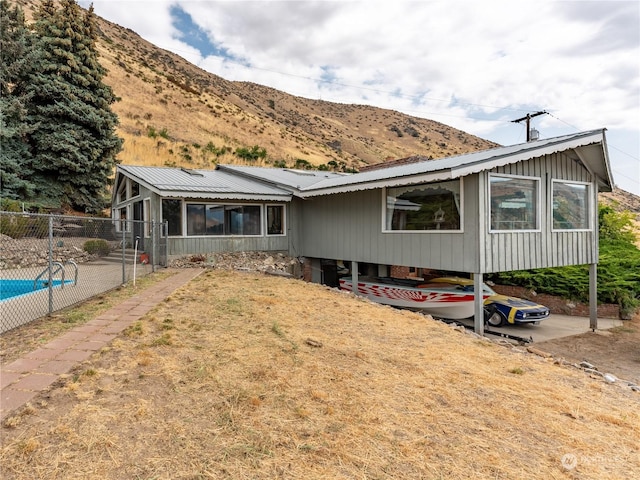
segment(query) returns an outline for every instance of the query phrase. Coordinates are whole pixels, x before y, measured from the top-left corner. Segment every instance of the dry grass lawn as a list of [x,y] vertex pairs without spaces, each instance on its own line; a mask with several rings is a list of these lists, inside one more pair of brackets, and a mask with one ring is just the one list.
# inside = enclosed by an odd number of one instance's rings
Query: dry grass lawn
[[640,397],[632,391],[591,378],[583,372],[460,333],[450,327],[417,314],[390,309],[315,284],[252,273],[209,270],[175,294],[66,379],[2,426],[2,479],[396,479],[508,479],[529,478],[582,479],[623,479],[640,470]]

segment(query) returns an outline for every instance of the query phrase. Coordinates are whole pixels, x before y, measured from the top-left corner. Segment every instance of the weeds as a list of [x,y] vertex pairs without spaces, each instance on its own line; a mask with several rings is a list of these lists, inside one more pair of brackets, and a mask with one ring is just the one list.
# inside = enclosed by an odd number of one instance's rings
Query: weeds
[[271,328],[271,331],[281,338],[285,338],[283,333],[278,322],[276,321],[275,320]]
[[152,341],[151,345],[154,346],[168,346],[173,344],[173,342],[171,336],[167,332],[160,337]]
[[142,325],[142,322],[138,321],[126,329],[124,333],[125,335],[130,337],[135,335],[139,336],[143,334],[144,332]]
[[278,322],[274,321],[270,330],[274,333],[279,337],[290,344],[293,350],[296,351],[299,349],[298,345],[293,341],[287,338],[285,334],[282,330]]

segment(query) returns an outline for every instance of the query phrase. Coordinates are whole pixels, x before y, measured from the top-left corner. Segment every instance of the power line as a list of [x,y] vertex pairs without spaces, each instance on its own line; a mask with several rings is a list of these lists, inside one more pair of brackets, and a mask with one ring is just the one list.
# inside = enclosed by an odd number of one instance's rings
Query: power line
[[[398,91],[393,91],[343,83],[328,79],[317,78],[280,71],[246,64],[228,57],[222,57],[224,63],[231,63],[242,67],[248,70],[262,71],[295,78],[312,81],[312,82],[333,85],[348,88],[393,96],[410,100],[415,100],[424,99],[436,102],[450,103],[452,99],[445,99],[420,95],[406,94],[398,93]],[[456,101],[456,105],[463,106],[468,106],[518,112],[527,112],[526,109],[517,108],[509,106],[499,106]],[[193,53],[173,48],[159,46],[162,48],[169,50],[175,53],[183,53],[188,54]],[[432,114],[445,115],[440,113],[434,113]],[[474,118],[461,116],[463,118]]]
[[[513,123],[519,123],[526,120],[526,140],[528,143],[531,139],[531,131],[530,124],[531,118],[532,118],[548,113],[545,111],[539,111],[533,114],[527,113],[524,117],[510,121]],[[537,140],[538,136],[537,129],[536,131],[536,138],[533,140]]]

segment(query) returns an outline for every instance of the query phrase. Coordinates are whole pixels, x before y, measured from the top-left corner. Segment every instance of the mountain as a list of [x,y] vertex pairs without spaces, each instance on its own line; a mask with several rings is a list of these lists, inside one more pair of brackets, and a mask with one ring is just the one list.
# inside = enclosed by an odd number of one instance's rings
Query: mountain
[[[254,83],[229,81],[199,68],[177,55],[153,45],[134,32],[97,16],[99,37],[98,46],[101,62],[108,72],[104,82],[112,87],[119,100],[112,107],[120,120],[118,135],[124,139],[124,149],[118,156],[123,164],[160,166],[164,165],[211,169],[215,163],[316,167],[322,165],[334,168],[356,170],[387,161],[416,155],[437,158],[491,148],[497,144],[432,120],[410,116],[399,112],[370,106],[336,103],[299,97]],[[640,221],[640,197],[617,190],[603,196],[613,204],[634,211]],[[18,0],[29,20],[39,1],[34,0]],[[246,154],[239,157],[235,152],[239,149]]]
[[[229,81],[201,69],[177,55],[157,47],[142,38],[131,30],[97,17],[99,30],[98,49],[101,62],[108,72],[105,81],[120,99],[112,108],[121,120],[118,135],[126,140],[119,158],[125,164],[160,165],[184,165],[203,168],[212,167],[214,163],[238,163],[239,158],[234,153],[238,148],[266,150],[266,158],[257,158],[261,165],[284,161],[287,165],[318,166],[332,161],[343,167],[354,169],[388,160],[416,155],[439,157],[489,148],[496,144],[434,121],[410,116],[394,111],[369,106],[341,104],[298,97],[259,84]],[[29,19],[37,4],[35,0],[20,1]]]

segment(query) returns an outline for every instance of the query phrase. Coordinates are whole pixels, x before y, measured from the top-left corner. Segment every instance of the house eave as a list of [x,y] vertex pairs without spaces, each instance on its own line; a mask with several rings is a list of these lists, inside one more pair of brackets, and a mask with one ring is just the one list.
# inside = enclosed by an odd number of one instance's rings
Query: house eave
[[339,193],[346,193],[367,190],[393,187],[406,185],[417,184],[448,180],[455,178],[450,169],[443,170],[417,175],[406,176],[368,182],[357,183],[335,187],[330,187],[308,191],[301,191],[297,194],[302,198],[308,198]]

